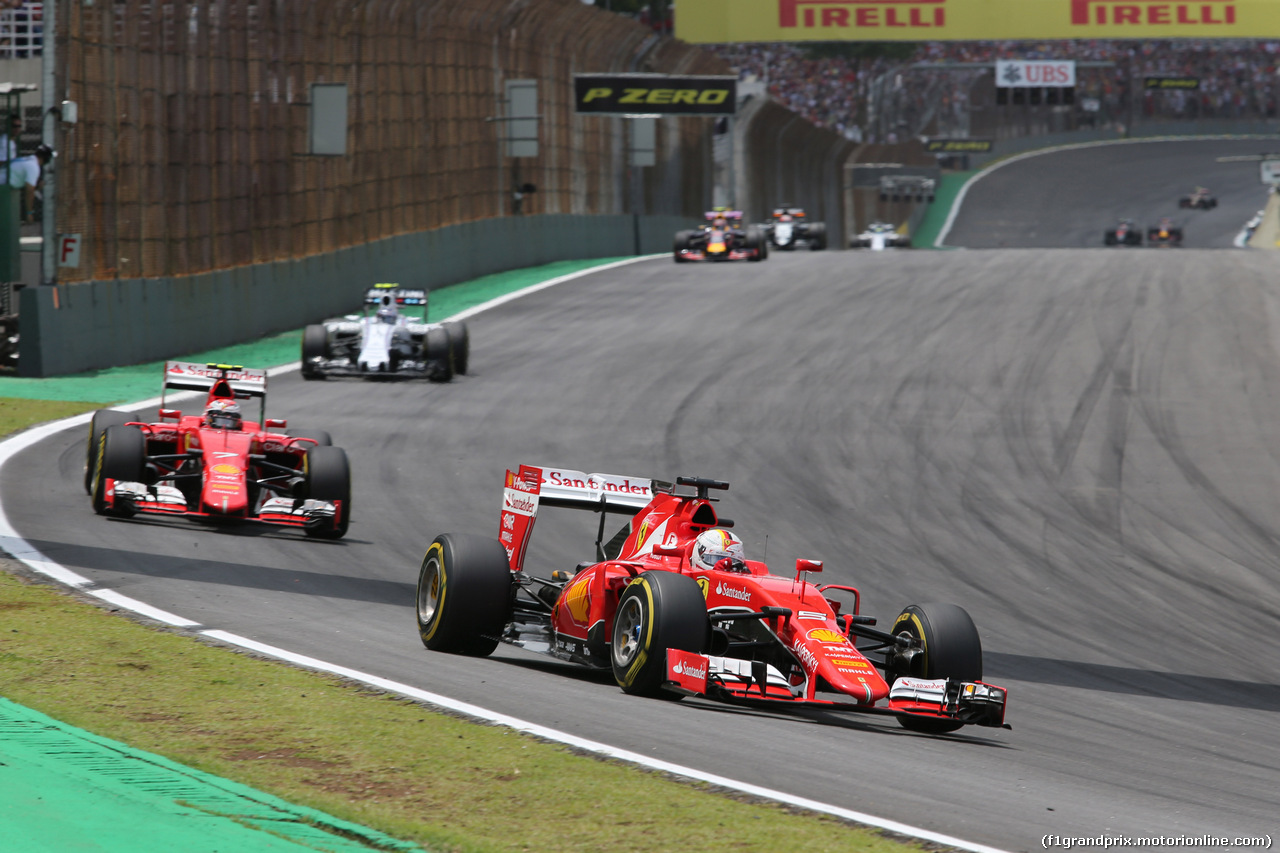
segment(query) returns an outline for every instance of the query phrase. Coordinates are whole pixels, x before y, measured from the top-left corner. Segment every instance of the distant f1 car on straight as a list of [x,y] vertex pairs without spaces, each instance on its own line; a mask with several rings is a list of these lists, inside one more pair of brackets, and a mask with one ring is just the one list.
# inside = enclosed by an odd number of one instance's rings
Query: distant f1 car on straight
[[[443,533],[432,542],[420,567],[416,606],[420,638],[429,650],[485,656],[503,642],[593,669],[610,670],[622,691],[635,694],[697,695],[730,703],[807,707],[892,716],[908,729],[933,733],[954,731],[965,725],[1003,726],[1006,690],[982,681],[982,651],[978,633],[966,611],[950,603],[906,606],[887,631],[875,628],[876,620],[861,614],[859,590],[842,584],[815,585],[807,579],[824,568],[820,561],[798,558],[794,577],[773,575],[764,563],[747,559],[741,542],[715,510],[709,491],[727,489],[728,483],[698,478],[679,478],[674,485],[640,478],[522,465],[506,474],[497,538]],[[594,558],[544,579],[525,571],[525,558],[535,520],[546,507],[564,507],[600,513]],[[612,538],[604,540],[606,514],[632,516]]]
[[[311,537],[337,539],[346,534],[352,513],[348,456],[322,431],[286,431],[286,420],[265,418],[266,372],[236,365],[166,362],[158,422],[145,422],[117,410],[98,410],[91,419],[87,446],[85,485],[97,514],[124,517],[145,514],[188,517],[206,521],[258,522],[300,528]],[[186,415],[165,403],[167,391],[207,391],[202,414]],[[243,418],[240,400],[258,400],[258,422]]]
[[873,222],[866,230],[853,238],[850,244],[852,248],[864,248],[877,251],[893,248],[910,248],[911,242],[909,235],[900,233],[896,227],[889,223],[883,222]]
[[1120,245],[1141,246],[1143,241],[1141,228],[1131,219],[1121,219],[1117,224],[1104,232],[1104,244],[1109,246],[1114,245]]
[[[364,314],[355,314],[305,327],[302,341],[301,373],[304,379],[312,380],[338,376],[356,376],[370,378],[423,378],[439,382],[449,382],[455,374],[467,373],[469,353],[469,332],[464,322],[426,323],[428,295],[426,290],[401,288],[397,283],[374,284],[364,295]],[[400,308],[415,310],[413,315],[401,313]]]
[[1183,239],[1183,232],[1182,227],[1175,224],[1172,219],[1162,218],[1158,223],[1147,230],[1147,242],[1150,247],[1181,247]]
[[1215,208],[1217,205],[1216,197],[1206,188],[1202,187],[1196,187],[1189,195],[1183,196],[1179,199],[1179,208],[1185,208],[1209,210]]
[[806,219],[806,212],[802,209],[788,204],[774,210],[769,221],[761,225],[771,247],[780,250],[793,250],[802,246],[814,251],[825,249],[827,245],[825,222],[811,222]]
[[742,212],[723,209],[716,209],[705,214],[706,222],[700,229],[678,231],[674,237],[673,256],[676,263],[695,261],[765,260],[768,253],[768,240],[762,228],[752,225],[742,226]]

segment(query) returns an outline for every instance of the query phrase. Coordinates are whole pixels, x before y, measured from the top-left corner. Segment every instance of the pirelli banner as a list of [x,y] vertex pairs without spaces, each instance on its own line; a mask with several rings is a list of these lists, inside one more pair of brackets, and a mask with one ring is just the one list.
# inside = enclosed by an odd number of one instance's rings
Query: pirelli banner
[[1280,0],[1025,0],[682,0],[676,5],[675,35],[693,43],[836,41],[1037,40],[1113,38],[1280,38]]
[[677,76],[654,74],[575,74],[574,78],[575,108],[580,113],[640,115],[687,114],[698,115],[732,115],[736,110],[736,77],[715,75]]

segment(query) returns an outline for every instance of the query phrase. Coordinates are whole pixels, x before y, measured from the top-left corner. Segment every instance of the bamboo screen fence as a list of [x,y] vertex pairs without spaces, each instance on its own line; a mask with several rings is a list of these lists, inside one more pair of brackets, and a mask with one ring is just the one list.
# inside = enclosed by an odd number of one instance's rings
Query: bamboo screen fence
[[[539,187],[525,204],[525,213],[621,213],[641,207],[648,213],[697,214],[709,193],[711,158],[709,118],[662,119],[659,131],[660,165],[646,170],[642,199],[631,199],[621,119],[575,115],[570,75],[577,72],[634,71],[725,74],[728,67],[705,51],[664,38],[620,16],[569,0],[177,0],[171,2],[59,0],[60,90],[79,105],[79,122],[64,133],[59,158],[58,231],[82,234],[81,265],[60,270],[62,281],[183,275],[233,266],[306,256],[389,236],[510,214],[511,160],[503,158],[498,141],[504,79],[539,80],[540,156],[519,161],[520,178]],[[306,155],[309,86],[313,83],[346,83],[349,90],[347,156]]]

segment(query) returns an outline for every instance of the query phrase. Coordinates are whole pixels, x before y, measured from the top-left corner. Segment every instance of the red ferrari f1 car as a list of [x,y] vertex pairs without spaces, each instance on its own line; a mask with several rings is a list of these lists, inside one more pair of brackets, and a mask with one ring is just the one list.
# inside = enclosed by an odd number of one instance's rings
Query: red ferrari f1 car
[[[349,464],[344,450],[333,446],[327,431],[286,431],[286,420],[265,418],[266,372],[234,365],[167,362],[157,423],[141,422],[120,411],[98,410],[91,420],[86,456],[85,487],[98,514],[130,517],[140,513],[183,516],[212,521],[223,520],[255,521],[300,528],[311,537],[340,539],[348,530],[351,508]],[[165,395],[170,390],[207,391],[202,414],[188,415],[166,406]],[[238,400],[259,400],[259,422],[243,419]]]
[[[823,569],[821,561],[797,559],[795,577],[772,575],[764,563],[745,559],[741,543],[715,511],[709,490],[728,489],[727,482],[679,477],[674,485],[645,479],[522,465],[506,474],[498,539],[445,533],[432,542],[421,565],[416,606],[419,634],[429,650],[484,656],[504,642],[591,668],[610,670],[625,693],[697,695],[732,703],[802,706],[893,716],[907,729],[932,733],[951,732],[965,725],[1003,726],[1006,690],[982,681],[982,650],[977,630],[965,610],[951,604],[924,604],[905,607],[888,632],[875,628],[876,620],[861,614],[858,589],[840,584],[814,585],[807,578]],[[524,571],[525,550],[541,507],[572,507],[601,514],[594,561],[580,563],[574,573],[555,571],[549,581]],[[607,513],[633,516],[611,539],[603,540]]]

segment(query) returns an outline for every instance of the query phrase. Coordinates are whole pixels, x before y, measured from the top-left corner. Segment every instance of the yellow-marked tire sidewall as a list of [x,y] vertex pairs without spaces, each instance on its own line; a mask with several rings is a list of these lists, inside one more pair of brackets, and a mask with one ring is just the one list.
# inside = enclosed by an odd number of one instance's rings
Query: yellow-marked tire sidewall
[[653,638],[654,620],[654,599],[652,586],[647,578],[642,577],[628,587],[641,589],[643,614],[642,637],[639,646],[639,651],[627,669],[623,681],[623,686],[630,687],[634,685],[649,658]]
[[[429,561],[434,557],[436,561],[436,576],[438,588],[436,598],[436,606],[432,618],[429,623],[423,623],[415,601],[415,605],[418,615],[420,633],[424,643],[433,640],[443,621],[441,617],[444,608],[448,584],[446,574],[443,544],[434,541],[425,554],[422,566],[424,570]],[[421,601],[423,574],[420,570],[418,597],[417,601]]]

